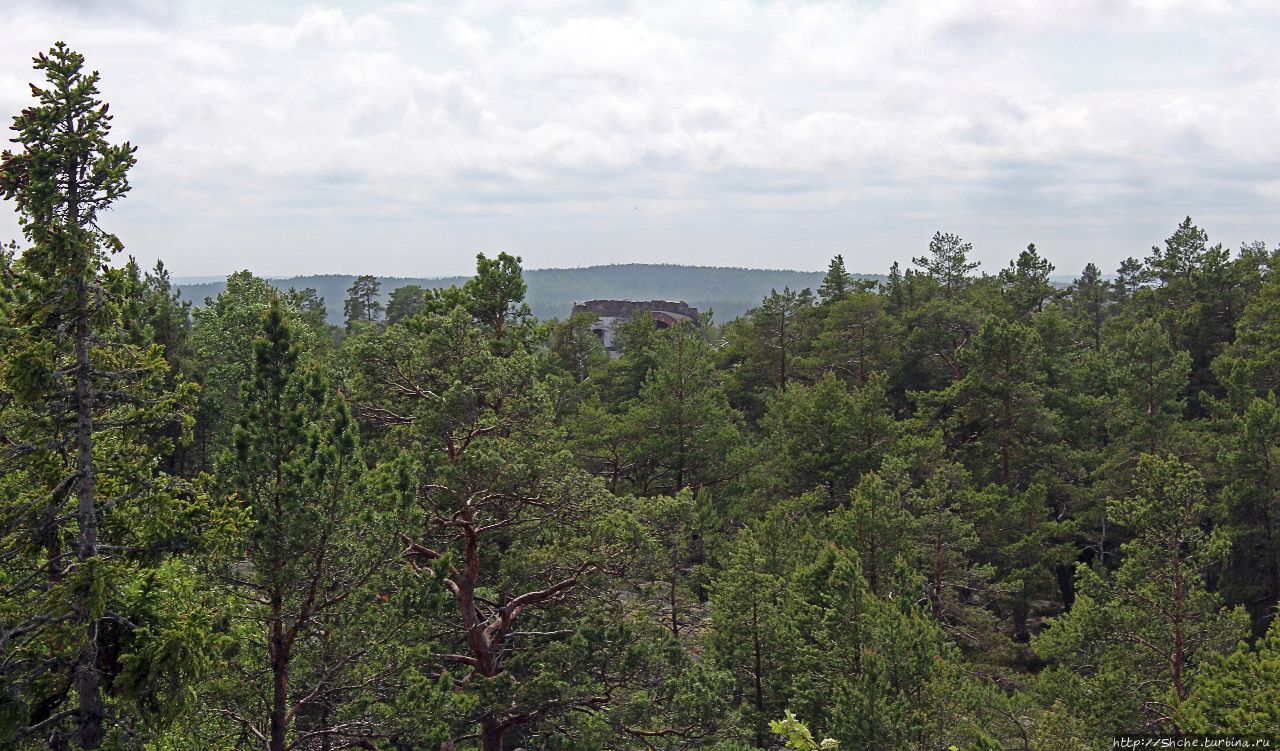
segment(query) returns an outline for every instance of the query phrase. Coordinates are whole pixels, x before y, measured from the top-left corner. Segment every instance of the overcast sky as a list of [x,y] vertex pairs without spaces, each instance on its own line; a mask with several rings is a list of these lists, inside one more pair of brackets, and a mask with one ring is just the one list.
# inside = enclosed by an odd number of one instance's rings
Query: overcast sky
[[[131,192],[108,219],[131,253],[148,265],[160,257],[178,275],[222,274],[244,267],[263,274],[364,273],[427,276],[470,272],[476,251],[519,253],[528,268],[653,261],[818,270],[839,252],[853,271],[876,272],[923,252],[936,229],[973,241],[984,270],[994,272],[1032,241],[1067,275],[1094,259],[1110,271],[1127,255],[1143,256],[1189,213],[1217,242],[1280,241],[1280,4],[1267,0],[851,0],[841,2],[504,0],[315,3],[142,0],[0,0],[0,114],[7,118],[29,103],[30,57],[60,39],[85,54],[116,117],[116,134],[139,147]],[[0,239],[18,236],[10,205],[0,219]]]

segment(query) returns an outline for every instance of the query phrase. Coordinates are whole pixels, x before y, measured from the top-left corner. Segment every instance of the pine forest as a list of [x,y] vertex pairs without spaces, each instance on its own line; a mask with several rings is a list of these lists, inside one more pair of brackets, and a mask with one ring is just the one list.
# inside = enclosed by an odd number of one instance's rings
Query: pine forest
[[836,256],[817,288],[774,290],[738,318],[669,326],[642,315],[615,326],[609,355],[586,314],[533,317],[519,256],[480,253],[473,277],[446,289],[403,288],[384,303],[375,277],[357,277],[344,300],[324,300],[312,289],[279,291],[248,271],[231,275],[218,295],[193,308],[162,265],[140,269],[112,228],[111,207],[129,197],[131,167],[147,153],[111,135],[112,116],[83,57],[61,43],[36,57],[30,104],[14,117],[0,187],[23,232],[0,255],[0,748],[27,750],[268,751],[731,751],[836,748],[852,751],[1069,751],[1110,748],[1121,735],[1280,737],[1280,248],[1217,245],[1191,218],[1170,223],[1168,239],[1112,268],[1059,269],[1032,244],[1001,268],[981,268],[966,240],[942,230],[884,270]]

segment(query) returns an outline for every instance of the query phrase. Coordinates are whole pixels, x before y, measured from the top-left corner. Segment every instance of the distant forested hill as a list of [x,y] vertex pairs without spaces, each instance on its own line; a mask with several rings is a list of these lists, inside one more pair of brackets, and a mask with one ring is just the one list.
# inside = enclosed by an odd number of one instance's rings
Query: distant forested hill
[[[567,317],[575,301],[593,299],[660,299],[685,301],[703,311],[714,310],[716,320],[723,322],[739,316],[759,303],[772,289],[818,287],[824,272],[643,264],[626,264],[567,269],[528,270],[523,273],[528,286],[527,301],[536,317],[546,319]],[[343,302],[355,275],[319,275],[270,280],[277,288],[314,288],[325,301],[329,322],[342,323]],[[464,283],[467,277],[415,278],[381,277],[383,302],[393,289],[413,283],[423,287],[445,287]],[[177,279],[183,298],[200,305],[223,290],[225,282],[186,283]],[[873,275],[855,275],[870,278],[881,278]]]

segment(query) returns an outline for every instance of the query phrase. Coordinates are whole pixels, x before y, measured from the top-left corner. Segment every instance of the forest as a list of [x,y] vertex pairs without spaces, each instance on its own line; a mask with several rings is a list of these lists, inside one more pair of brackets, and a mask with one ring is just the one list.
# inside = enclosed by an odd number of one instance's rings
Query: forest
[[14,145],[0,163],[0,192],[20,218],[23,234],[0,257],[0,747],[14,749],[509,751],[840,749],[851,751],[1068,751],[1109,748],[1118,734],[1280,736],[1280,322],[1280,251],[1259,242],[1228,250],[1187,217],[1160,243],[1109,272],[1089,263],[1066,288],[1049,282],[1055,266],[1032,245],[988,274],[963,238],[941,231],[878,281],[856,278],[837,255],[816,289],[775,289],[737,319],[663,328],[644,316],[616,327],[621,356],[609,358],[584,316],[542,320],[530,315],[519,257],[481,254],[464,284],[381,301],[370,276],[353,284],[336,327],[315,290],[279,291],[249,272],[235,273],[210,303],[194,309],[176,293],[165,267],[142,270],[110,229],[109,209],[126,195],[137,148],[111,139],[111,116],[81,55],[61,44],[36,57],[32,104],[13,118]]

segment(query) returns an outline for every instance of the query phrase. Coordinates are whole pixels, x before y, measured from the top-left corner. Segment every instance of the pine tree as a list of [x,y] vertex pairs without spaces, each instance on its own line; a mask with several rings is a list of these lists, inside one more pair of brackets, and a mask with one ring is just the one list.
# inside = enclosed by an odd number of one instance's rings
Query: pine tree
[[948,233],[936,232],[929,244],[929,255],[913,258],[913,263],[924,269],[926,273],[937,281],[943,292],[944,297],[950,298],[960,291],[969,280],[969,274],[981,265],[975,261],[969,261],[968,256],[973,250],[972,244],[963,241],[959,236]]
[[419,313],[425,308],[425,291],[418,285],[406,285],[392,290],[386,308],[386,321],[388,325],[394,324]]
[[733,368],[735,378],[729,386],[731,403],[753,417],[759,417],[773,391],[786,391],[788,385],[802,377],[799,366],[805,361],[805,346],[811,342],[813,296],[809,288],[798,292],[786,287],[782,292],[774,290],[745,318],[731,323],[725,330],[728,343],[721,358],[742,364]]
[[842,255],[836,255],[832,260],[820,286],[817,293],[824,304],[829,304],[843,299],[854,289],[855,283],[853,277],[846,269]]
[[[328,334],[330,327],[327,321],[327,313],[324,299],[320,297],[316,289],[308,287],[300,290],[291,288],[284,293],[281,298],[285,303],[287,307],[297,311],[301,321],[309,329],[320,334]],[[319,340],[323,341],[329,337],[325,336]]]
[[1193,415],[1203,416],[1200,395],[1221,396],[1222,390],[1213,373],[1211,362],[1235,337],[1235,325],[1245,306],[1241,293],[1247,286],[1242,275],[1249,275],[1249,261],[1233,262],[1222,244],[1209,246],[1207,232],[1197,227],[1188,216],[1162,247],[1154,247],[1146,262],[1147,271],[1155,286],[1139,297],[1139,305],[1148,316],[1162,325],[1175,349],[1187,351],[1191,358],[1191,367],[1188,373],[1188,407]]
[[1099,735],[1136,731],[1177,732],[1181,705],[1187,700],[1198,669],[1230,650],[1247,631],[1247,616],[1241,609],[1223,610],[1220,597],[1206,588],[1205,578],[1216,570],[1230,546],[1222,531],[1205,532],[1208,503],[1202,478],[1179,460],[1144,455],[1137,466],[1138,486],[1133,496],[1109,501],[1109,513],[1116,524],[1132,533],[1132,539],[1123,545],[1121,566],[1108,575],[1081,566],[1079,592],[1073,610],[1055,620],[1050,628],[1034,642],[1036,650],[1071,674],[1049,676],[1064,686],[1079,685],[1079,691],[1061,690],[1062,697],[1075,702],[1089,702],[1071,709],[1096,718]]
[[854,389],[829,375],[810,385],[797,385],[784,394],[780,392],[771,402],[761,427],[765,432],[768,457],[761,467],[767,477],[760,484],[765,487],[775,485],[783,494],[797,494],[820,487],[833,499],[845,498],[865,473],[879,469],[881,462],[893,450],[901,432],[901,426],[894,420],[882,376],[874,378],[863,387]]
[[948,293],[939,278],[912,270],[905,275],[900,286],[903,293],[904,305],[897,315],[903,330],[902,354],[892,371],[891,391],[904,397],[910,392],[940,389],[963,378],[965,370],[960,354],[980,328],[991,307],[988,297],[994,280],[985,277],[980,281],[967,280]]
[[1271,390],[1280,393],[1280,328],[1274,324],[1280,314],[1280,276],[1272,272],[1248,302],[1236,326],[1236,338],[1211,365],[1217,377],[1224,385],[1226,398],[1231,411],[1240,414],[1254,397],[1265,397]]
[[805,524],[799,518],[804,500],[777,507],[761,521],[736,535],[726,552],[719,575],[710,587],[709,606],[711,629],[708,641],[709,657],[734,675],[737,685],[733,694],[740,698],[745,721],[758,749],[764,747],[769,720],[786,706],[788,684],[795,668],[801,636],[789,614],[795,611],[789,605],[795,594],[789,580],[796,567],[794,560],[813,544],[805,538]]
[[[989,649],[996,625],[990,607],[996,599],[995,568],[989,563],[976,563],[982,542],[974,523],[978,510],[989,503],[972,488],[969,478],[962,467],[937,458],[939,446],[933,448],[922,453],[933,458],[922,482],[906,493],[907,509],[914,520],[908,528],[911,539],[910,562],[923,579],[925,597],[934,618],[957,645],[971,653]],[[891,466],[887,474],[901,476],[903,469]]]
[[475,319],[489,328],[495,340],[502,340],[507,327],[530,318],[528,306],[523,302],[527,289],[521,270],[521,258],[500,252],[496,258],[489,259],[482,253],[477,255],[477,273],[462,286],[468,309]]
[[1165,240],[1164,247],[1152,246],[1151,254],[1146,260],[1146,266],[1152,278],[1163,287],[1168,288],[1177,295],[1188,292],[1190,284],[1204,262],[1204,257],[1208,247],[1208,236],[1206,232],[1195,225],[1188,215],[1173,234]]
[[1148,275],[1142,264],[1138,259],[1131,257],[1126,259],[1121,263],[1116,272],[1116,278],[1113,284],[1114,301],[1123,306],[1129,303],[1137,292],[1148,280]]
[[698,512],[693,493],[686,489],[674,496],[659,496],[639,499],[638,517],[650,533],[654,549],[646,562],[651,569],[648,579],[661,585],[666,591],[662,607],[668,610],[667,620],[673,639],[698,629],[699,623],[694,622],[700,609],[693,602],[693,598],[688,586],[693,565],[702,559],[701,537],[699,533]]
[[592,373],[603,369],[609,360],[600,338],[591,331],[598,318],[594,313],[582,312],[570,316],[568,320],[553,325],[549,346],[552,354],[562,369],[572,377],[576,383],[581,383]]
[[847,748],[916,749],[912,736],[924,715],[930,712],[924,689],[954,655],[937,623],[905,596],[888,601],[872,593],[861,575],[861,564],[855,553],[827,546],[798,569],[791,578],[796,595],[786,616],[793,622],[800,641],[796,663],[790,676],[789,703]]
[[1068,305],[1073,322],[1081,334],[1081,338],[1094,350],[1100,352],[1102,347],[1103,325],[1108,316],[1108,298],[1111,287],[1110,283],[1102,279],[1101,272],[1095,264],[1088,263],[1067,292]]
[[1040,313],[1043,309],[1044,303],[1054,297],[1055,291],[1050,279],[1055,266],[1046,259],[1040,256],[1034,244],[1029,244],[1015,261],[1011,261],[1008,268],[1000,272],[1000,279],[1003,286],[1003,295],[1014,320],[1025,320],[1033,313]]
[[834,512],[830,522],[831,536],[837,544],[856,553],[863,566],[863,574],[872,592],[878,595],[888,595],[892,588],[892,575],[900,558],[905,560],[911,558],[915,519],[910,512],[902,489],[887,481],[878,473],[868,472],[850,493],[849,505]]
[[968,465],[982,483],[996,482],[1011,488],[1027,488],[1041,454],[1054,440],[1057,417],[1045,404],[1043,348],[1037,331],[1025,325],[992,319],[979,330],[972,342],[958,354],[966,375],[943,391],[918,395],[919,403],[945,417],[945,431],[962,455],[969,458]]
[[717,485],[733,474],[731,456],[742,442],[730,407],[715,374],[713,349],[693,326],[684,324],[662,332],[654,352],[657,365],[646,378],[638,399],[623,419],[631,425],[630,434],[638,437],[633,455],[635,463],[645,468],[641,491],[675,493],[686,488],[698,488]]
[[[353,338],[351,357],[360,414],[368,425],[386,432],[388,444],[413,457],[420,520],[400,533],[410,559],[425,572],[436,571],[451,601],[446,611],[422,610],[416,616],[430,620],[435,635],[430,656],[436,675],[447,674],[459,699],[453,735],[478,737],[483,751],[501,751],[509,735],[533,732],[542,723],[610,704],[597,691],[596,676],[621,667],[596,658],[607,653],[584,646],[589,624],[574,616],[589,612],[582,593],[636,546],[619,542],[610,521],[614,500],[598,481],[574,467],[570,455],[561,449],[549,387],[537,377],[546,367],[542,346],[520,322],[524,307],[499,259],[498,268],[482,259],[480,281],[436,298],[422,314],[380,332],[366,331]],[[437,303],[457,301],[450,311]]]
[[[212,469],[217,452],[231,444],[233,431],[244,413],[245,406],[240,397],[240,386],[250,380],[255,360],[254,342],[261,330],[262,320],[280,294],[267,281],[247,271],[239,271],[228,276],[224,290],[193,312],[192,334],[190,340],[195,379],[202,386],[193,449],[198,467],[207,471]],[[293,337],[304,350],[310,351],[319,347],[323,340],[315,328],[308,324],[309,315],[293,306],[289,295],[279,300],[282,314],[288,319]]]
[[368,325],[375,324],[381,320],[383,310],[383,306],[379,298],[380,281],[374,276],[368,275],[358,276],[348,291],[348,295],[344,304],[344,318],[348,333],[360,325]]
[[[240,542],[241,554],[222,575],[254,606],[250,615],[261,629],[266,654],[256,653],[248,674],[269,676],[265,686],[249,679],[229,697],[227,715],[243,725],[242,729],[264,740],[269,751],[285,751],[297,725],[305,727],[307,737],[334,743],[364,736],[372,729],[358,720],[339,723],[335,713],[343,698],[341,687],[358,671],[368,687],[376,680],[377,666],[371,664],[369,648],[395,626],[390,612],[381,613],[381,623],[359,623],[381,591],[373,587],[402,551],[393,533],[400,521],[397,499],[408,495],[402,487],[382,493],[376,505],[364,493],[365,466],[358,448],[354,424],[345,403],[315,368],[306,366],[279,299],[271,303],[254,343],[254,366],[242,396],[247,408],[234,433],[233,451],[223,459],[221,471],[226,491],[241,503],[250,522]],[[362,629],[352,644],[340,644],[338,632],[344,627]],[[246,694],[260,698],[266,716],[256,716]],[[305,667],[317,674],[308,682],[297,680]]]
[[1254,397],[1242,415],[1232,415],[1227,422],[1217,461],[1226,479],[1222,494],[1224,529],[1231,538],[1233,555],[1222,585],[1224,593],[1231,601],[1246,603],[1255,617],[1255,623],[1262,625],[1273,619],[1280,599],[1280,405],[1273,391],[1264,398]]
[[1141,452],[1153,453],[1176,444],[1178,429],[1185,403],[1183,396],[1192,359],[1186,352],[1173,350],[1165,333],[1152,321],[1139,321],[1122,333],[1118,340],[1111,344],[1107,363],[1111,385],[1115,393],[1112,415],[1112,450],[1117,462],[1135,458]]
[[1253,646],[1241,643],[1235,651],[1208,664],[1196,680],[1187,701],[1181,708],[1179,724],[1190,733],[1217,734],[1269,739],[1280,737],[1280,621],[1276,621],[1265,635]]
[[818,326],[810,364],[810,370],[833,372],[843,378],[863,386],[876,372],[886,372],[892,359],[891,354],[901,335],[899,328],[886,312],[884,296],[861,290],[847,293],[839,300],[829,304]]

